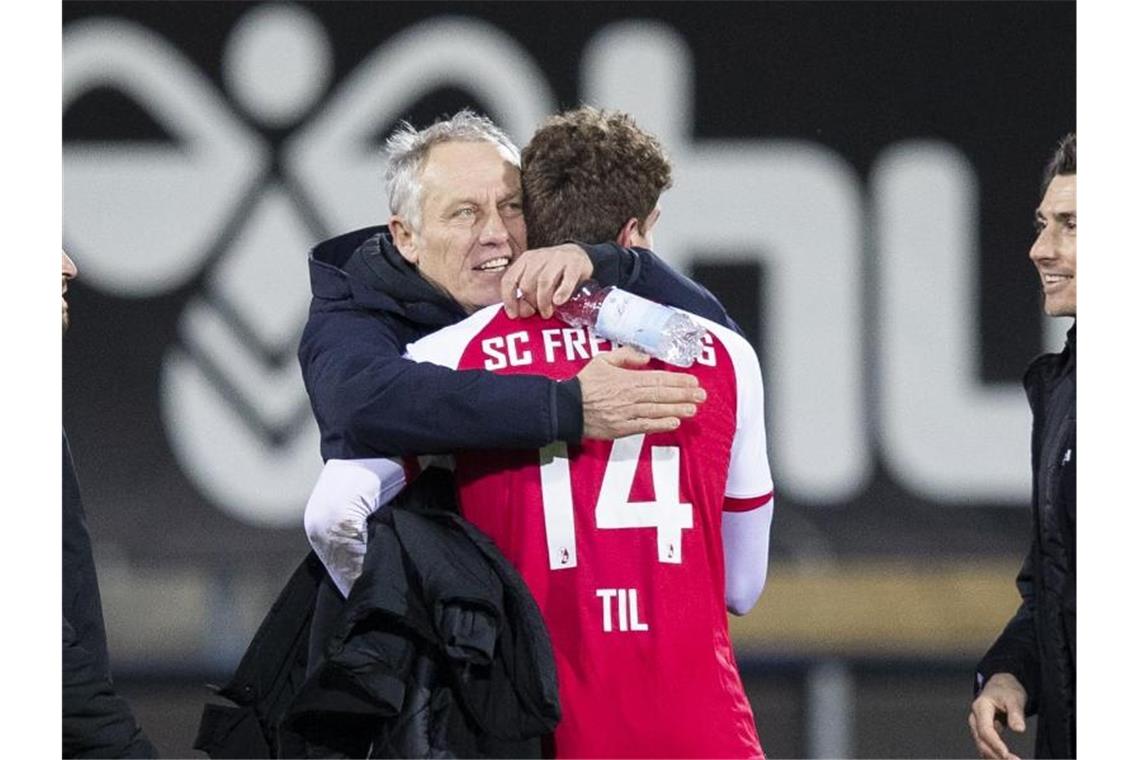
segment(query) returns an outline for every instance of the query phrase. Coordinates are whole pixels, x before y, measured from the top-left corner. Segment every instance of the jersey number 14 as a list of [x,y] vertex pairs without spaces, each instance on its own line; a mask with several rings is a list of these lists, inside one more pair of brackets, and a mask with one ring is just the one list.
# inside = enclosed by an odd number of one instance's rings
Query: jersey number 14
[[[638,463],[643,453],[645,434],[638,434],[615,440],[606,467],[594,513],[597,529],[622,529],[655,528],[659,562],[677,564],[681,562],[681,530],[693,528],[693,506],[680,500],[680,448],[673,446],[650,446],[650,459],[655,501],[630,501],[630,495]],[[577,566],[576,539],[568,450],[566,443],[556,442],[540,449],[540,475],[546,536],[551,570],[567,569]]]

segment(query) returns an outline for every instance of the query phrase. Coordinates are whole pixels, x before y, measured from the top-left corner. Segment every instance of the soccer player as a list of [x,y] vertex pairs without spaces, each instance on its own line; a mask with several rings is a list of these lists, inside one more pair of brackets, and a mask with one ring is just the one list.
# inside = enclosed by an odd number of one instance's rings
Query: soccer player
[[[557,442],[536,450],[458,452],[453,459],[462,514],[491,537],[524,578],[544,616],[554,646],[563,716],[549,747],[554,756],[760,757],[762,752],[729,639],[726,608],[743,615],[755,602],[764,583],[773,488],[767,462],[761,373],[755,352],[739,334],[695,316],[708,331],[699,359],[690,370],[709,396],[698,412],[674,431],[569,444]],[[650,247],[661,192],[671,184],[671,168],[658,143],[625,116],[583,108],[547,120],[523,153],[523,177],[528,233],[532,240],[613,239],[623,246]],[[585,330],[539,314],[513,321],[498,304],[408,346],[408,356],[460,370],[475,369],[567,379],[597,355],[669,371],[668,366],[611,346]],[[414,473],[416,464],[385,460],[329,460],[305,514],[310,539],[343,592],[351,585],[353,549],[344,549],[345,524],[362,520]]]

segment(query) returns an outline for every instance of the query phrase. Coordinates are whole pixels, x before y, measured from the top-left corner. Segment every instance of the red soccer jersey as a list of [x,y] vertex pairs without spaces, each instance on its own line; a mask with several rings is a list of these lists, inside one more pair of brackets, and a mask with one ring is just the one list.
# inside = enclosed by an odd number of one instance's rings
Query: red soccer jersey
[[[460,506],[464,516],[490,536],[523,576],[543,613],[553,642],[563,717],[552,738],[557,757],[762,757],[753,716],[741,683],[728,633],[721,510],[754,508],[768,501],[772,488],[766,454],[761,377],[755,354],[746,340],[719,325],[694,317],[710,330],[701,356],[691,369],[709,395],[698,414],[672,433],[630,436],[614,441],[585,440],[580,444],[555,443],[538,450],[460,452],[455,457]],[[497,305],[408,346],[409,357],[461,369],[487,369],[505,374],[539,374],[562,380],[573,376],[599,351],[610,350],[610,344],[554,319],[510,320]],[[653,360],[650,368],[683,371]]]

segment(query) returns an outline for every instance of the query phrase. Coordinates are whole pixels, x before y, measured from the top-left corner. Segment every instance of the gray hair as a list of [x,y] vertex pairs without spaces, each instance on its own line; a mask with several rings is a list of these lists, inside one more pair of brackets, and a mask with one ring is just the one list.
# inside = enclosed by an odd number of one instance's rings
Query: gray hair
[[385,180],[390,212],[404,217],[413,229],[418,229],[421,219],[421,176],[423,167],[431,147],[446,142],[488,142],[499,147],[509,162],[520,167],[520,151],[502,129],[497,126],[488,118],[464,108],[449,119],[438,121],[426,129],[418,130],[404,120],[386,141],[386,151],[388,158]]

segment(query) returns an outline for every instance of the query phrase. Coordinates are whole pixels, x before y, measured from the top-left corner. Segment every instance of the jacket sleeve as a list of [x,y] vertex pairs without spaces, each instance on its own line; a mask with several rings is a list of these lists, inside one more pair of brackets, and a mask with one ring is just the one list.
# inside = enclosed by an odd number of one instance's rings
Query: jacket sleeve
[[1012,674],[1026,690],[1028,697],[1026,709],[1026,716],[1036,714],[1040,682],[1040,667],[1034,618],[1035,606],[1033,576],[1033,562],[1034,552],[1032,548],[1017,577],[1017,586],[1023,601],[1013,617],[977,666],[975,680],[975,695],[979,692],[992,675],[1003,672]]
[[403,358],[405,347],[382,318],[356,311],[336,311],[312,314],[298,352],[305,384],[322,436],[322,454],[325,459],[434,454],[466,449],[507,448],[539,448],[555,440],[579,440],[582,432],[581,388],[576,380],[558,382],[539,376],[501,376],[482,370],[456,371],[432,364],[418,363]]
[[624,248],[612,242],[597,244],[585,244],[574,241],[584,249],[594,266],[594,278],[603,286],[613,285],[649,299],[685,310],[711,320],[740,333],[740,328],[728,314],[717,298],[702,286],[673,269],[650,250],[642,248]]
[[117,695],[94,655],[80,642],[72,626],[65,617],[63,621],[62,664],[63,679],[62,698],[62,719],[63,757],[98,757],[153,758],[158,756],[156,749],[138,727],[127,703]]

